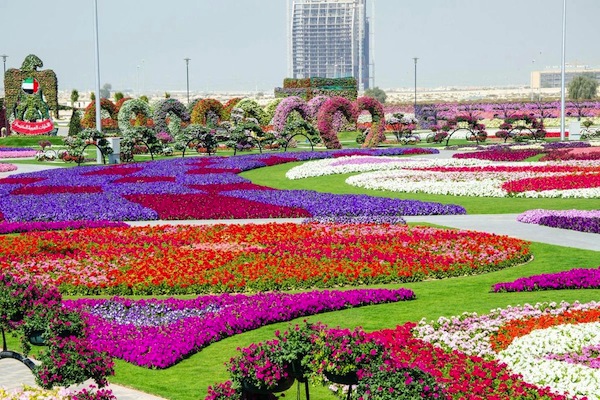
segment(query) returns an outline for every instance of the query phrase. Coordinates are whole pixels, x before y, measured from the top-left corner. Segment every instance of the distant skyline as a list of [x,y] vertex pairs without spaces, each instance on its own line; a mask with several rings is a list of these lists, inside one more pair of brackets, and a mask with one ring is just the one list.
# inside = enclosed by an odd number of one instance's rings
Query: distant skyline
[[[153,0],[98,0],[101,84],[111,83],[113,90],[156,91],[186,91],[186,67],[184,58],[189,57],[190,90],[194,92],[213,91],[261,91],[271,93],[274,87],[280,86],[287,74],[287,0],[172,0],[168,2]],[[418,57],[417,86],[424,88],[442,87],[528,85],[531,71],[561,65],[562,0],[375,0],[374,31],[375,85],[383,89],[412,87],[414,83],[414,57]],[[31,0],[27,2],[1,0],[0,5],[0,26],[4,33],[0,42],[0,54],[7,54],[6,68],[19,68],[26,55],[35,54],[42,59],[45,67],[56,71],[60,90],[90,91],[95,87],[93,13],[93,0]],[[600,11],[600,0],[568,0],[566,61],[570,64],[600,66],[600,54],[596,43],[600,35],[600,24],[596,21]],[[372,0],[367,5],[370,16]]]

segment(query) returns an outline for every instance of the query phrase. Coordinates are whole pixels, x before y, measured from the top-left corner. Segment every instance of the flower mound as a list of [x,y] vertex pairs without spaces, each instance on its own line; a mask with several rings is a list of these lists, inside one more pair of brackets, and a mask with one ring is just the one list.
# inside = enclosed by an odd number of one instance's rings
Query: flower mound
[[160,294],[300,289],[315,287],[419,281],[425,279],[478,274],[497,270],[527,261],[530,256],[527,242],[503,236],[474,232],[399,225],[355,224],[271,224],[262,225],[169,226],[130,228],[83,229],[65,232],[34,232],[15,237],[0,237],[0,267],[6,271],[32,277],[46,284],[56,284],[64,293],[97,294],[103,293],[136,294]]
[[579,268],[552,274],[542,274],[529,277],[519,278],[512,282],[505,282],[495,284],[492,289],[495,292],[517,292],[543,290],[576,289],[589,289],[600,288],[600,267],[592,269]]
[[529,210],[521,214],[517,218],[518,221],[526,223],[532,223],[551,227],[574,230],[583,232],[596,233],[600,233],[600,210],[587,211],[575,210],[547,210],[537,209],[535,210]]
[[[371,156],[400,155],[438,152],[433,149],[355,149],[347,151],[299,152],[280,156],[261,154],[233,157],[222,157],[175,159],[119,166],[95,166],[41,171],[0,179],[0,214],[9,222],[40,221],[106,220],[120,221],[129,220],[180,219],[299,217],[340,217],[369,216],[374,220],[412,215],[433,214],[465,214],[464,207],[427,202],[390,200],[385,207],[379,207],[382,198],[363,196],[357,201],[353,196],[319,194],[311,191],[271,191],[279,193],[271,198],[261,197],[256,187],[249,187],[250,182],[238,174],[243,171],[287,162],[339,157],[353,154]],[[214,185],[229,185],[227,191],[220,191],[219,197],[206,196]],[[315,213],[315,202],[330,202],[328,214]]]
[[[123,298],[101,299],[83,299],[66,302],[68,308],[82,311],[85,319],[90,326],[88,337],[93,347],[100,351],[105,351],[113,356],[144,367],[166,368],[218,340],[272,323],[291,320],[299,317],[364,305],[410,300],[414,298],[414,293],[407,289],[388,290],[382,289],[366,289],[343,291],[314,291],[296,294],[274,293],[264,293],[252,295],[230,294],[203,296],[190,300],[167,299],[161,300],[152,299],[135,301]],[[127,318],[123,318],[123,309],[129,309]]]

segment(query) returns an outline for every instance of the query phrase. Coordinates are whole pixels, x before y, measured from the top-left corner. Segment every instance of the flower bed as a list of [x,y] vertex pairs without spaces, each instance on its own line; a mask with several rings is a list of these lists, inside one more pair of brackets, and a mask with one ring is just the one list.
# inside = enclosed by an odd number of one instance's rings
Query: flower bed
[[544,210],[539,209],[535,210],[529,210],[521,214],[516,218],[519,222],[532,223],[557,228],[574,230],[583,232],[600,233],[600,210],[585,211],[579,210]]
[[[129,226],[123,222],[105,221],[85,221],[81,220],[79,221],[42,222],[0,222],[0,234],[14,233],[18,233],[36,231],[61,230],[67,230],[87,228],[125,227]],[[0,221],[2,221],[1,215],[0,217]]]
[[7,172],[17,170],[17,166],[13,164],[10,164],[0,163],[0,173],[3,172]]
[[83,311],[84,318],[90,326],[89,338],[94,348],[137,365],[156,368],[166,368],[218,340],[272,323],[291,320],[299,317],[358,306],[410,300],[414,298],[414,293],[407,289],[386,290],[381,289],[342,291],[314,291],[297,294],[267,293],[244,295],[223,294],[216,296],[203,296],[190,300],[167,299],[161,300],[154,299],[137,301],[121,298],[92,300],[82,299],[68,302],[67,308]]
[[[491,361],[496,360],[507,364],[513,373],[523,375],[524,381],[533,385],[548,386],[555,392],[575,396],[586,396],[590,399],[597,399],[600,392],[600,370],[584,365],[560,361],[565,358],[581,358],[584,353],[595,355],[587,349],[598,344],[599,338],[597,334],[600,317],[600,303],[571,304],[539,303],[534,306],[528,305],[492,310],[489,314],[480,316],[475,313],[469,313],[449,318],[443,317],[433,322],[421,321],[413,331],[415,336],[444,350],[454,352],[463,352],[468,355],[478,356]],[[555,326],[557,330],[548,332],[544,329]],[[592,321],[596,325],[586,325]]]
[[268,224],[262,225],[173,226],[128,228],[84,229],[66,232],[34,232],[15,237],[0,237],[0,267],[5,271],[32,277],[41,283],[58,285],[63,293],[73,294],[161,294],[273,290],[418,281],[424,279],[478,274],[497,270],[527,261],[530,257],[527,242],[503,236],[474,232],[399,225],[362,224],[358,225],[316,224]]
[[[358,200],[353,196],[321,194],[310,191],[270,191],[278,194],[268,198],[247,186],[251,183],[237,174],[243,171],[283,163],[323,158],[330,158],[354,154],[377,156],[390,155],[402,155],[437,152],[432,149],[383,149],[379,150],[363,149],[362,150],[288,153],[284,156],[269,154],[250,155],[246,156],[176,159],[119,166],[97,166],[41,171],[0,180],[0,211],[8,221],[118,220],[182,219],[296,217],[351,217],[355,216],[392,217],[407,215],[466,213],[463,207],[415,201],[388,200],[385,207],[373,208],[368,203],[379,204],[382,200],[376,197],[363,196]],[[213,185],[230,185],[229,191],[222,191],[218,197],[207,196]],[[315,201],[332,203],[327,214],[315,213]],[[302,195],[293,205],[286,199]]]
[[543,290],[574,289],[589,289],[600,288],[600,267],[592,269],[580,268],[549,274],[543,274],[520,278],[510,282],[497,283],[491,288],[495,292],[517,292]]
[[37,151],[33,150],[18,150],[16,149],[12,150],[8,150],[0,148],[0,159],[5,158],[26,158],[33,157],[36,155]]
[[291,180],[324,175],[370,171],[347,178],[346,183],[356,186],[374,190],[386,190],[402,192],[439,194],[460,196],[515,197],[552,197],[595,198],[600,197],[600,164],[595,161],[580,161],[553,163],[534,162],[503,163],[472,159],[433,160],[360,157],[343,157],[345,158],[312,161],[290,169],[286,175]]

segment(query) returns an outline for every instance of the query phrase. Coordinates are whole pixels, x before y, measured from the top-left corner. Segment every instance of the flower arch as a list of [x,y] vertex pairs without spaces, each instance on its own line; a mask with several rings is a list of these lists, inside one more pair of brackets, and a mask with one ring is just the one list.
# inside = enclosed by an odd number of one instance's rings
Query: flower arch
[[282,100],[277,107],[273,119],[273,129],[277,132],[281,133],[285,129],[288,117],[293,111],[297,111],[302,118],[306,120],[309,116],[309,112],[308,107],[305,101],[299,97],[295,96],[287,97]]
[[181,121],[188,122],[190,121],[190,115],[187,110],[185,106],[178,100],[173,98],[168,98],[163,101],[159,104],[154,112],[153,119],[155,124],[155,128],[156,132],[169,132],[173,134],[175,133],[170,131],[167,122],[167,117],[169,114],[174,115],[181,119]]
[[384,132],[385,126],[385,119],[383,107],[379,101],[374,98],[365,96],[363,97],[359,97],[356,102],[358,113],[364,110],[369,112],[372,116],[372,125],[370,131],[366,137],[365,141],[361,147],[376,147],[378,143],[386,140]]
[[[100,98],[100,108],[108,113],[109,118],[104,118],[101,122],[102,128],[111,129],[117,129],[117,120],[116,122],[117,112],[114,104],[111,100],[104,98]],[[85,108],[83,117],[81,121],[81,126],[85,128],[96,128],[95,113],[96,115],[96,105],[95,101],[93,101]]]
[[336,96],[329,99],[320,107],[317,118],[317,127],[320,133],[322,139],[325,145],[329,149],[339,149],[342,147],[337,137],[337,131],[334,127],[334,115],[336,112],[340,112],[350,121],[354,122],[357,118],[358,113],[356,105],[345,98],[338,96]]
[[118,120],[119,128],[124,136],[121,142],[121,159],[125,161],[133,161],[133,149],[135,145],[141,142],[149,149],[152,160],[154,154],[159,150],[160,145],[155,133],[154,129],[145,126],[132,126],[131,119],[132,114],[136,114],[136,120],[140,118],[147,119],[150,113],[150,107],[145,101],[138,99],[131,99],[123,104],[118,114]]
[[231,114],[232,109],[238,104],[241,99],[242,98],[237,97],[233,98],[232,98],[226,102],[223,106],[222,117],[222,119],[227,121],[230,120]]
[[195,105],[192,111],[191,116],[191,122],[194,124],[207,125],[209,121],[207,117],[210,112],[215,113],[220,121],[223,113],[223,107],[222,103],[215,99],[202,99]]
[[321,107],[329,98],[328,96],[320,95],[322,96],[317,96],[308,101],[307,104],[308,109],[310,118],[316,119],[318,112]]
[[536,140],[544,138],[546,134],[544,127],[543,121],[536,118],[533,115],[521,113],[517,113],[504,118],[503,123],[499,126],[500,130],[496,132],[495,136],[504,139],[504,143],[510,138],[516,141],[520,141],[532,139]]
[[258,120],[259,124],[264,125],[262,126],[269,124],[267,113],[263,109],[256,101],[251,99],[246,98],[239,101],[235,106],[235,108],[241,108],[244,112],[244,117],[249,118],[254,118]]
[[130,97],[124,97],[115,102],[114,104],[115,114],[118,114],[123,104],[127,101],[133,99]]

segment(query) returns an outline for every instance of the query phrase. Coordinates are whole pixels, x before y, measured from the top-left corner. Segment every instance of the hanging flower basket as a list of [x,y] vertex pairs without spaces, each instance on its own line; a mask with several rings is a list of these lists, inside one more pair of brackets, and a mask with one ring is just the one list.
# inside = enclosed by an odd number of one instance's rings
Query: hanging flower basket
[[242,386],[243,390],[250,393],[259,394],[266,394],[277,393],[285,391],[291,388],[295,381],[295,379],[293,376],[289,376],[278,381],[276,385],[270,388],[266,388],[265,386],[257,386],[252,382],[248,380],[242,380]]

